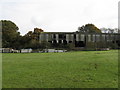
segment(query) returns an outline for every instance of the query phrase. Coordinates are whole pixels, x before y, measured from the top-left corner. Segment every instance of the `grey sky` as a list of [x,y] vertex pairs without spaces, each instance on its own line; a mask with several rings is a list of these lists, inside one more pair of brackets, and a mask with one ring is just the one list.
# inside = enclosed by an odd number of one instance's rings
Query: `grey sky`
[[0,19],[5,19],[10,20],[16,23],[19,28],[19,32],[20,30],[21,34],[24,34],[36,27],[41,28],[46,31],[51,32],[69,32],[69,31],[73,32],[77,30],[78,26],[80,26],[84,25],[88,23],[92,23],[96,25],[99,28],[105,27],[108,28],[114,28],[118,27],[118,1],[120,0],[1,0],[0,2],[0,9],[2,13]]

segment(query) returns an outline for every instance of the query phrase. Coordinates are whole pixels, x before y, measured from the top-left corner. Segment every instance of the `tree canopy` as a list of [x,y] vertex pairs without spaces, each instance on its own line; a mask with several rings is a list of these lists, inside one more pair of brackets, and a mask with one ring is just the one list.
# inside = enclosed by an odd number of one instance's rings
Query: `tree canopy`
[[2,47],[5,48],[22,49],[20,48],[38,48],[40,47],[39,38],[39,34],[42,32],[44,32],[44,30],[38,28],[34,28],[34,31],[28,31],[28,33],[23,36],[20,35],[20,32],[18,32],[19,28],[18,27],[14,22],[7,20],[1,20],[0,22],[2,25]]
[[103,33],[118,33],[119,29],[118,31],[118,28],[106,28],[102,27],[104,28],[100,28]]
[[82,27],[78,27],[78,32],[87,33],[102,33],[100,29],[98,28],[93,24],[88,24],[84,25]]
[[19,29],[17,25],[11,21],[7,20],[2,20],[0,21],[2,24],[2,46],[4,47],[8,47],[15,48],[19,46],[17,46],[19,42],[18,41],[20,36],[20,32],[18,32]]

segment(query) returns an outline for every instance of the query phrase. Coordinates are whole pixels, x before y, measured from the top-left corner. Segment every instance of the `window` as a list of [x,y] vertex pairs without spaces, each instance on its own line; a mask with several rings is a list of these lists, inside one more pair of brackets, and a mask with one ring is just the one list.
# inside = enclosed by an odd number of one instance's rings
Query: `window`
[[96,41],[99,42],[100,40],[100,35],[98,34],[96,34]]
[[95,42],[96,40],[95,34],[93,35],[92,36],[92,41]]
[[79,34],[76,34],[76,41],[79,41]]
[[80,41],[84,41],[85,39],[85,35],[83,34],[81,34]]
[[88,38],[88,42],[91,42],[91,35],[89,33]]

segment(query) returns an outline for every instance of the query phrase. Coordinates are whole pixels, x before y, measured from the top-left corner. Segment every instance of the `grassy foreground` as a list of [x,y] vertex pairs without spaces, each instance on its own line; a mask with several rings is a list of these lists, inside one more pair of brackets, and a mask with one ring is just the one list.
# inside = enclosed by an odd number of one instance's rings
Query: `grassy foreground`
[[82,51],[76,52],[56,53],[28,53],[24,54],[20,53],[14,53],[16,54],[10,53],[9,54],[5,53],[3,55],[3,88],[117,88],[118,86],[118,51],[116,50],[113,50],[109,51]]

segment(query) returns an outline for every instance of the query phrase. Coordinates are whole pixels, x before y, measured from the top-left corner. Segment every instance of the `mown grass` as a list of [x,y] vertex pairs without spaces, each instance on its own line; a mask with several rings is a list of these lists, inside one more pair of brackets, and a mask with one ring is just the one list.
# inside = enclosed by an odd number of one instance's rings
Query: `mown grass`
[[82,51],[76,52],[56,53],[28,53],[24,54],[20,53],[14,53],[16,54],[11,53],[3,54],[3,88],[117,88],[118,86],[118,51],[116,50],[113,50],[109,51]]

